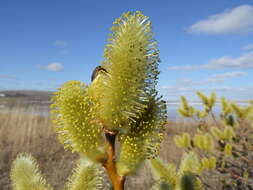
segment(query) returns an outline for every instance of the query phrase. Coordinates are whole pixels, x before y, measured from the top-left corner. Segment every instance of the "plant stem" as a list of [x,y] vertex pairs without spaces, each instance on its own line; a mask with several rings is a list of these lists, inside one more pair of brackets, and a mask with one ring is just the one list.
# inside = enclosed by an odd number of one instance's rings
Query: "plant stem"
[[211,116],[218,127],[221,127],[218,121],[217,121],[215,116],[212,110],[210,111],[211,115]]
[[116,133],[111,131],[106,130],[105,133],[106,141],[108,146],[107,150],[108,154],[108,158],[106,162],[104,163],[103,164],[104,169],[105,168],[112,183],[113,187],[114,190],[124,190],[125,177],[124,176],[120,176],[117,172],[115,160],[115,145]]

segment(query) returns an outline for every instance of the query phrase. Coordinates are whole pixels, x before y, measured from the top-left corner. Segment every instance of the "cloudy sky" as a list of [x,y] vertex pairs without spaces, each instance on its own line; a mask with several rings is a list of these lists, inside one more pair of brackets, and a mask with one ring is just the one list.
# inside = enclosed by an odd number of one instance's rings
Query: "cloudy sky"
[[103,60],[103,48],[107,41],[109,30],[113,21],[124,12],[140,10],[152,20],[156,39],[159,45],[161,60],[160,68],[161,72],[158,87],[160,92],[169,100],[178,100],[182,94],[193,100],[196,99],[195,92],[201,90],[208,94],[212,91],[216,91],[219,96],[223,95],[236,100],[245,100],[253,98],[253,0],[214,0],[210,1],[196,0],[159,0],[155,1],[139,0],[111,0],[103,1],[99,0],[87,1],[78,0],[74,1],[64,0],[9,0],[0,2],[0,89],[23,89],[54,90],[67,80],[79,80],[89,83],[91,71]]

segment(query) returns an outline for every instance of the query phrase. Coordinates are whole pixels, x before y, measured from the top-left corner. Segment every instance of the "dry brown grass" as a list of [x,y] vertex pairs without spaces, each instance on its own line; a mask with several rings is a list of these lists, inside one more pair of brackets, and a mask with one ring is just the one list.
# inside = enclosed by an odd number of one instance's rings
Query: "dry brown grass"
[[[50,183],[57,189],[61,189],[62,185],[72,168],[77,155],[71,153],[63,150],[62,146],[58,142],[55,135],[52,130],[50,123],[50,118],[27,113],[27,111],[31,112],[33,110],[29,110],[20,108],[12,111],[4,113],[0,113],[0,190],[10,190],[11,188],[9,175],[10,173],[10,166],[13,160],[19,153],[24,152],[28,152],[32,154],[38,161],[41,169]],[[34,113],[36,113],[36,108],[29,108],[34,110]]]
[[[13,160],[20,152],[30,152],[37,160],[43,173],[44,173],[49,183],[56,189],[62,189],[67,177],[70,173],[78,156],[68,151],[65,151],[62,146],[58,141],[52,129],[49,116],[40,116],[35,114],[39,111],[35,107],[20,108],[16,108],[9,112],[0,112],[0,190],[12,190],[9,177],[10,171],[10,167]],[[167,135],[162,145],[161,156],[164,160],[178,163],[181,156],[181,152],[175,145],[172,138],[174,134],[178,134],[183,131],[194,132],[193,127],[194,123],[188,121],[184,122],[181,121],[176,123],[169,123],[167,126]],[[129,177],[127,180],[127,190],[144,190],[149,189],[153,182],[153,178],[149,168],[146,163],[138,172],[135,176]]]

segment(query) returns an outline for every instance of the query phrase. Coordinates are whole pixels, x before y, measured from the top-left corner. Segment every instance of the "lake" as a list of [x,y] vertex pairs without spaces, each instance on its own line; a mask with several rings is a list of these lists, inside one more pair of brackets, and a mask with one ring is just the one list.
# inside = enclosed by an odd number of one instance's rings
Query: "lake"
[[[33,100],[34,101],[25,101],[20,104],[17,106],[8,106],[8,104],[0,104],[0,112],[12,112],[16,110],[17,109],[22,109],[25,113],[30,114],[36,114],[44,116],[48,116],[50,113],[50,102],[48,101],[37,101],[37,102]],[[179,119],[180,119],[180,117],[177,111],[180,105],[180,102],[167,102],[167,106],[168,118],[173,121]],[[189,105],[201,110],[203,110],[203,106],[202,106],[201,102],[189,102]],[[218,102],[214,108],[214,112],[216,115],[220,114],[221,106],[219,102]],[[247,106],[249,104],[246,102],[238,102],[239,105],[243,106]]]

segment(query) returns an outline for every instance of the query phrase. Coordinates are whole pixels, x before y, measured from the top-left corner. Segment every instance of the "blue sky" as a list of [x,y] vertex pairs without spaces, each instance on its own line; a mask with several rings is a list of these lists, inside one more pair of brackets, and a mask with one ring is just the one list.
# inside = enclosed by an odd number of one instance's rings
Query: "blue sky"
[[253,0],[231,0],[227,1],[215,0],[210,1],[196,0],[159,0],[155,1],[133,0],[118,1],[114,0],[101,1],[97,0],[90,1],[48,0],[16,0],[0,1],[0,89],[23,89],[54,90],[67,80],[79,80],[89,83],[91,71],[103,60],[103,50],[108,38],[112,22],[124,12],[140,10],[152,20],[156,39],[159,45],[161,61],[160,66],[161,73],[158,86],[160,92],[169,100],[178,100],[181,94],[196,100],[195,91],[201,90],[208,94],[212,91],[216,91],[219,96],[223,95],[236,100],[253,99]]

